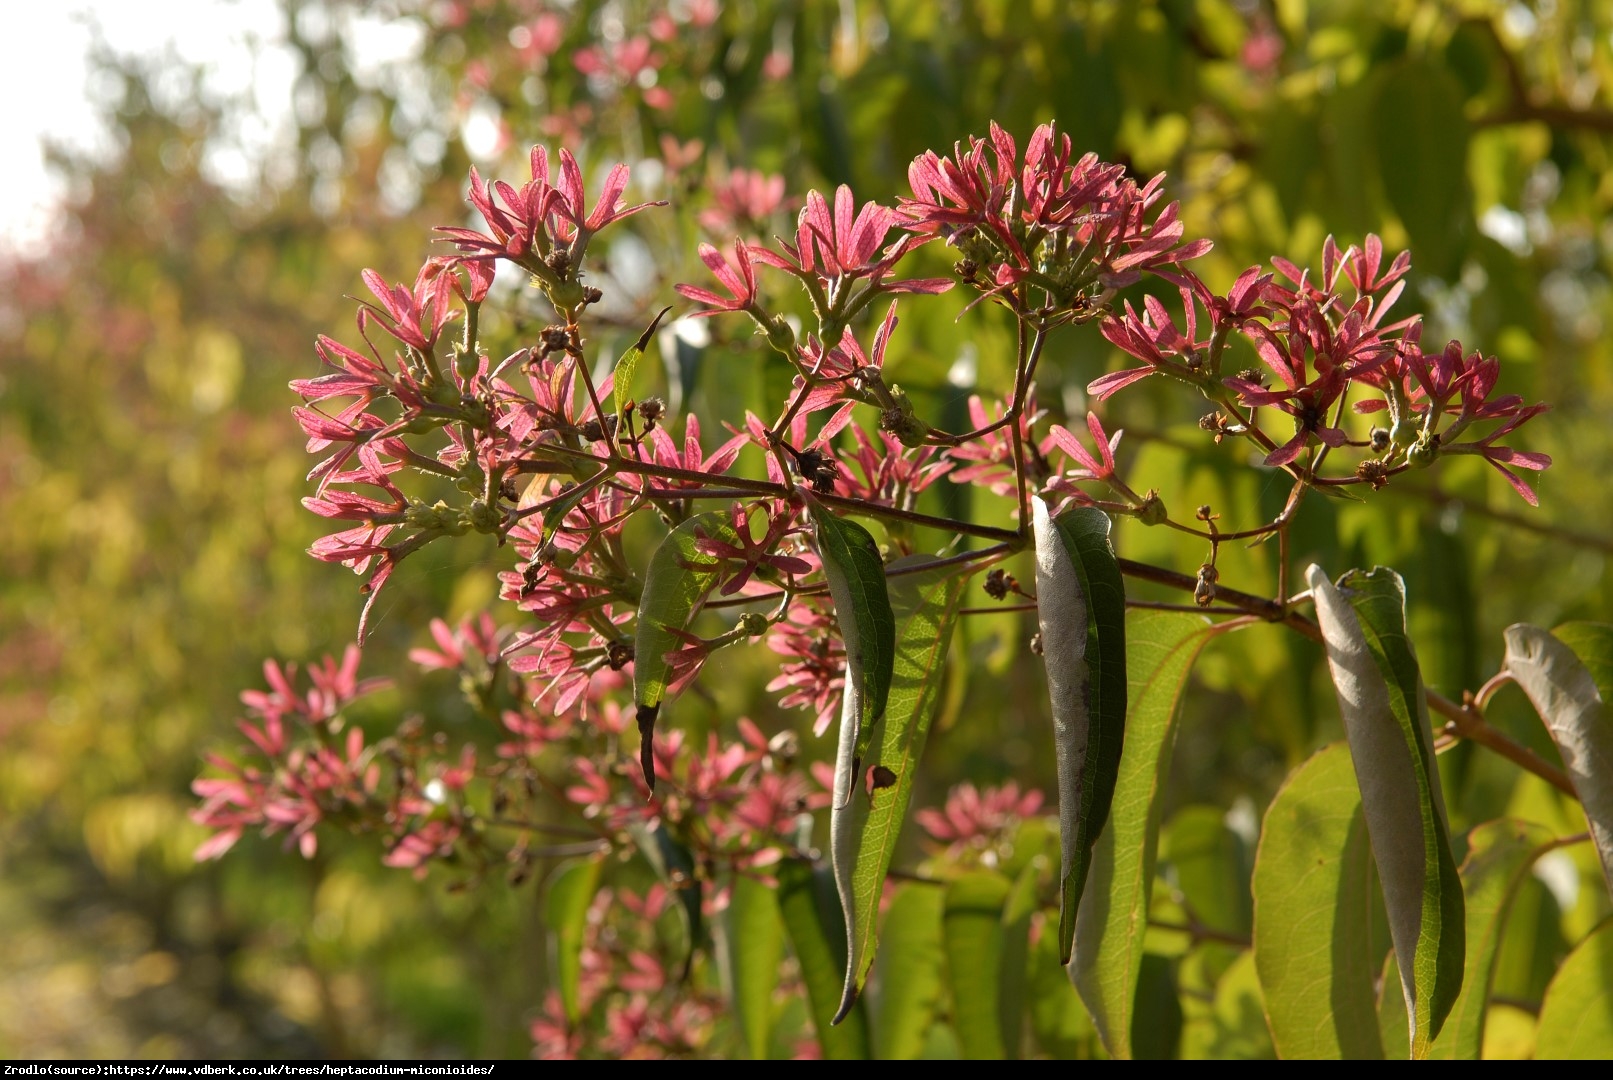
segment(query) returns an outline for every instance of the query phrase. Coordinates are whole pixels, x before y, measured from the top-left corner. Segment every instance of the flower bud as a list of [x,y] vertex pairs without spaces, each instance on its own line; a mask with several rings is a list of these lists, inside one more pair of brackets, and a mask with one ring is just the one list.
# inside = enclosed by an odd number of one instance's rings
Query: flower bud
[[1406,463],[1413,468],[1426,468],[1434,462],[1438,455],[1437,439],[1419,439],[1406,452]]
[[737,627],[745,636],[756,637],[766,633],[769,627],[767,617],[758,612],[746,612],[740,616]]
[[1168,518],[1168,511],[1156,490],[1150,490],[1146,495],[1143,501],[1137,509],[1136,516],[1143,525],[1153,526],[1163,524]]
[[769,344],[775,350],[787,356],[793,357],[796,343],[795,331],[782,316],[775,316],[766,320],[763,324]]
[[931,429],[929,425],[918,418],[906,393],[898,386],[893,386],[890,391],[893,407],[883,410],[880,421],[880,428],[896,437],[902,445],[911,448],[922,446]]

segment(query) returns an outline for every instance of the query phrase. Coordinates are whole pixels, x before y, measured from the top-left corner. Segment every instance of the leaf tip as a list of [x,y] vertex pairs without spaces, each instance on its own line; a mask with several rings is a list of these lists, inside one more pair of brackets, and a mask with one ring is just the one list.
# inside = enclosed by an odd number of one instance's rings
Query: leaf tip
[[660,706],[656,705],[639,704],[634,713],[641,739],[639,758],[644,779],[652,796],[655,789],[655,777],[653,743],[654,730]]
[[837,1011],[831,1020],[831,1026],[839,1025],[850,1013],[857,1003],[860,997],[861,988],[853,981],[846,988]]

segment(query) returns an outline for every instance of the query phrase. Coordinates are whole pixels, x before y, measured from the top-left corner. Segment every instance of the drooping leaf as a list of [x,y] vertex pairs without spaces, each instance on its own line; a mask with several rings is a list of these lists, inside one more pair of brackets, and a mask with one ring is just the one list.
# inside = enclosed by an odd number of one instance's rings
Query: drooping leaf
[[731,888],[728,916],[730,965],[736,1018],[751,1058],[759,1060],[767,1058],[773,1019],[773,995],[778,983],[784,933],[775,890],[752,877],[736,874]]
[[1108,824],[1094,847],[1076,926],[1071,975],[1110,1055],[1119,1058],[1131,1057],[1131,1027],[1155,869],[1164,780],[1174,742],[1177,704],[1194,660],[1216,629],[1200,616],[1174,612],[1135,611],[1128,623],[1128,705],[1125,741]]
[[1424,1058],[1457,997],[1463,981],[1465,923],[1461,885],[1451,853],[1424,694],[1416,659],[1404,629],[1405,595],[1402,581],[1392,570],[1350,571],[1337,587],[1313,564],[1308,574],[1353,762],[1406,996],[1412,1056]]
[[641,735],[640,762],[646,784],[654,789],[653,732],[670,680],[671,665],[667,658],[682,644],[676,633],[685,629],[719,579],[723,559],[697,550],[696,541],[706,538],[737,546],[740,542],[727,514],[713,512],[692,516],[670,532],[659,545],[649,565],[638,609],[634,659],[634,689],[637,724]]
[[619,431],[626,431],[626,412],[628,404],[633,401],[632,386],[638,365],[663,318],[672,309],[669,305],[661,310],[633,346],[629,347],[618,360],[614,370],[613,391]]
[[1461,991],[1438,1037],[1433,1041],[1427,1056],[1433,1059],[1477,1060],[1483,1048],[1487,1004],[1502,936],[1513,898],[1537,859],[1557,846],[1549,830],[1537,824],[1516,820],[1498,820],[1478,826],[1468,834],[1468,854],[1459,870],[1465,895],[1466,939],[1466,977]]
[[941,667],[948,650],[966,578],[950,567],[930,571],[912,569],[931,559],[914,557],[892,564],[892,568],[908,571],[892,578],[888,602],[895,625],[895,646],[884,717],[866,763],[866,773],[886,779],[885,786],[865,787],[861,798],[854,786],[846,798],[837,797],[831,812],[831,847],[837,885],[848,930],[848,962],[840,1007],[846,1010],[860,992],[874,958],[876,921],[886,874],[904,822],[928,730],[944,688]]
[[1340,741],[1322,749],[1288,775],[1264,816],[1253,872],[1253,951],[1275,1049],[1283,1059],[1381,1059],[1384,1055],[1377,1024],[1373,985],[1379,963],[1371,936],[1372,880],[1371,854],[1348,747]]
[[778,866],[779,906],[806,986],[810,1009],[822,1053],[826,1059],[857,1060],[869,1058],[868,1024],[860,1001],[834,1023],[845,967],[845,931],[832,876],[827,870],[815,869],[808,860],[788,858]]
[[1542,1005],[1536,1035],[1535,1059],[1613,1060],[1613,917],[1603,921],[1580,942],[1563,962],[1548,988]]
[[1006,1056],[1000,1019],[1003,912],[1013,886],[1008,879],[993,871],[981,870],[965,874],[946,887],[943,921],[948,977],[953,1003],[953,1019],[964,1058],[972,1060],[1000,1060]]
[[943,987],[942,919],[943,889],[929,884],[906,884],[897,891],[887,911],[879,955],[879,983],[882,989],[875,1015],[874,1045],[880,1058],[886,1060],[908,1060],[918,1058],[924,1050],[928,1030],[933,1022]]
[[1077,914],[1093,846],[1106,823],[1120,765],[1126,718],[1125,601],[1122,580],[1109,539],[1110,519],[1094,507],[1078,507],[1051,519],[1045,502],[1033,500],[1038,607],[1043,657],[1052,701],[1058,781],[1061,836],[1061,892],[1059,936],[1061,958],[1068,962],[1074,941]]
[[1586,815],[1608,887],[1613,892],[1613,709],[1609,709],[1606,694],[1613,690],[1613,626],[1572,622],[1551,633],[1525,624],[1512,625],[1504,632],[1507,645],[1506,665],[1537,710],[1555,742]]
[[602,863],[597,857],[568,863],[557,869],[549,884],[545,910],[546,923],[553,933],[556,944],[557,985],[568,1023],[577,1024],[581,1015],[579,985],[581,966],[580,960],[588,908],[598,890]]
[[839,518],[820,505],[813,505],[816,544],[847,653],[847,666],[833,804],[842,808],[851,799],[873,739],[875,725],[884,716],[892,679],[896,632],[883,563],[873,537],[860,524]]

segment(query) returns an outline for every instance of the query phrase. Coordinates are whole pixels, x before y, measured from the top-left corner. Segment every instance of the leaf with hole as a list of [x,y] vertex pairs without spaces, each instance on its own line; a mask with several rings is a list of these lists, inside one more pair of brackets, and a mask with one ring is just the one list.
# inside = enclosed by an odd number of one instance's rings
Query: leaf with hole
[[831,810],[831,850],[837,885],[848,932],[848,960],[840,1008],[843,1012],[857,998],[873,962],[876,946],[876,922],[887,871],[904,823],[925,741],[944,688],[941,667],[947,653],[967,576],[950,566],[925,571],[924,564],[935,560],[923,555],[893,562],[892,569],[905,571],[890,579],[889,603],[894,623],[894,653],[884,714],[864,765],[869,782],[843,800],[837,798]]

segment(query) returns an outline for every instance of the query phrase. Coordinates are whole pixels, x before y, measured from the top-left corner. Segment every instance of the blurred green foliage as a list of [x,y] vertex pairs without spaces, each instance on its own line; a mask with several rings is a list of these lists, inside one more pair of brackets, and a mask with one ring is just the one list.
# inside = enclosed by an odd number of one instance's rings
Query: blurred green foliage
[[[911,157],[999,123],[1020,137],[1052,118],[1084,148],[1146,175],[1165,169],[1191,235],[1217,241],[1197,270],[1218,287],[1272,253],[1310,264],[1328,233],[1414,251],[1409,305],[1428,312],[1425,343],[1451,336],[1502,358],[1508,389],[1556,409],[1531,427],[1529,448],[1555,457],[1531,511],[1475,460],[1393,484],[1367,507],[1313,500],[1292,537],[1290,565],[1393,565],[1405,576],[1426,681],[1453,698],[1496,671],[1505,624],[1605,618],[1613,608],[1613,502],[1606,497],[1612,414],[1613,5],[1589,0],[1528,3],[1325,0],[981,0],[747,0],[696,27],[681,3],[658,70],[627,85],[578,74],[575,51],[642,33],[659,6],[635,1],[551,5],[564,37],[547,56],[534,42],[545,4],[455,1],[371,5],[285,0],[286,44],[301,68],[285,138],[245,182],[220,183],[217,167],[246,106],[193,92],[201,73],[104,53],[107,117],[121,148],[111,161],[58,160],[77,194],[45,256],[8,261],[0,313],[0,912],[16,962],[0,980],[0,1055],[525,1054],[527,1021],[550,981],[541,882],[456,893],[385,868],[362,842],[329,845],[310,863],[253,840],[221,865],[194,866],[189,786],[205,751],[229,737],[239,689],[258,684],[261,657],[312,658],[349,640],[360,603],[355,579],[303,555],[319,524],[299,507],[307,466],[285,382],[314,373],[313,336],[345,329],[363,266],[406,280],[427,253],[430,225],[461,221],[465,168],[514,177],[530,142],[563,140],[587,162],[639,161],[636,192],[674,205],[636,220],[596,272],[616,286],[617,354],[680,280],[697,280],[697,216],[731,167],[783,173],[791,192],[849,182],[861,199],[895,200]],[[1159,918],[1247,935],[1250,851],[1259,818],[1285,774],[1340,730],[1319,648],[1271,626],[1216,640],[1198,666],[1169,772]],[[1024,617],[966,619],[915,805],[933,804],[958,779],[1050,788],[1046,704]],[[1175,507],[1210,503],[1234,529],[1270,519],[1286,493],[1195,431],[1192,403],[1145,387],[1123,401],[1123,467]],[[365,666],[402,684],[370,707],[385,721],[407,707],[466,740],[452,688],[401,671],[432,614],[461,615],[489,601],[492,550],[467,543],[414,557],[389,588]],[[1151,936],[1145,971],[1183,1054],[1269,1053],[1248,955],[1162,930]],[[889,365],[924,414],[951,427],[972,388],[996,397],[1013,365],[1008,322],[956,295],[906,313]],[[1513,1011],[1538,1009],[1550,972],[1609,909],[1592,853],[1582,844],[1519,895],[1501,957],[1496,991]],[[1454,833],[1508,812],[1575,832],[1576,807],[1506,763],[1463,745],[1441,758]],[[735,419],[778,381],[731,323],[698,363],[668,361],[665,385],[704,415]],[[1091,331],[1056,337],[1041,371],[1041,399],[1058,414],[1085,411],[1082,387],[1116,358]],[[764,693],[766,660],[731,660],[717,700],[688,710],[696,725],[747,714],[786,724]],[[1038,1047],[1094,1053],[1085,1014],[1044,1000],[1030,1007]],[[1125,522],[1119,553],[1191,573],[1205,553]],[[1223,582],[1253,592],[1275,592],[1278,554],[1269,546],[1223,553]],[[1491,721],[1549,757],[1555,753],[1520,694],[1501,692]],[[407,60],[366,63],[386,34],[418,45]],[[705,148],[676,174],[661,165],[668,139]],[[935,510],[960,513],[969,493],[937,486]],[[957,1051],[953,1036],[933,1036],[913,1049]]]

